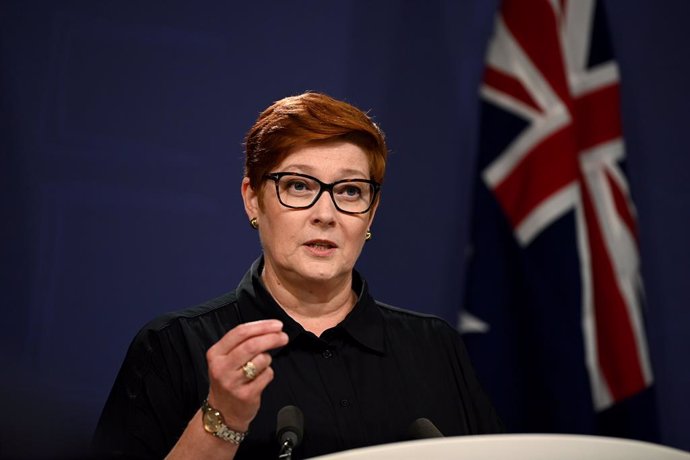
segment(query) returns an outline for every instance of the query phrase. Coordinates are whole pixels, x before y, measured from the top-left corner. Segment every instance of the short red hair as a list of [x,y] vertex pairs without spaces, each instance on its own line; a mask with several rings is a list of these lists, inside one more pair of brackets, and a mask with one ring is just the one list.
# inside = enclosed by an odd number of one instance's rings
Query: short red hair
[[249,178],[250,185],[257,191],[265,176],[292,151],[308,144],[341,141],[351,142],[361,148],[368,156],[371,179],[382,184],[385,172],[387,149],[383,132],[364,112],[347,103],[317,92],[309,92],[279,100],[262,112],[245,137],[245,177]]

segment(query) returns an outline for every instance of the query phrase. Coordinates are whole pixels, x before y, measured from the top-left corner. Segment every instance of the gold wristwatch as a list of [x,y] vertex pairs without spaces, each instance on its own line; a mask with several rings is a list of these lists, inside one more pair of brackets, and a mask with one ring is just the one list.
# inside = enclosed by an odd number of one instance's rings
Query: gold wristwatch
[[210,406],[207,399],[203,401],[201,409],[202,411],[202,419],[205,431],[225,441],[238,445],[244,440],[248,432],[241,432],[235,431],[226,426],[223,416],[220,411]]

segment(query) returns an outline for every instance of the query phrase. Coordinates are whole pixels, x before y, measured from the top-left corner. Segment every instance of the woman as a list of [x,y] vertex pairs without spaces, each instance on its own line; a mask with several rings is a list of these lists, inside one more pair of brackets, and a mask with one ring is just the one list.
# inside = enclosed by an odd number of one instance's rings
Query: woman
[[410,423],[421,417],[429,418],[446,436],[500,431],[500,423],[474,376],[458,333],[444,321],[381,304],[369,296],[367,284],[354,269],[378,208],[387,152],[382,132],[364,113],[350,105],[321,94],[307,93],[278,101],[263,112],[246,137],[246,166],[241,191],[249,223],[258,230],[263,252],[234,291],[195,308],[164,316],[146,326],[133,342],[103,412],[94,440],[98,450],[147,458],[276,458],[280,447],[275,437],[277,412],[286,405],[295,405],[304,412],[304,437],[293,455],[302,458],[363,446],[404,440]]

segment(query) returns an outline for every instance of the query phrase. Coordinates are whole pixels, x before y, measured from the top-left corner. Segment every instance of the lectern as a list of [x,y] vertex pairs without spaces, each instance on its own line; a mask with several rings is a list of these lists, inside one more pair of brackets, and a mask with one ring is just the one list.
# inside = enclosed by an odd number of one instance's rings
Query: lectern
[[650,443],[624,439],[606,437],[574,435],[525,434],[489,435],[448,437],[396,443],[350,450],[313,458],[320,460],[498,460],[502,459],[521,460],[690,460],[690,452]]

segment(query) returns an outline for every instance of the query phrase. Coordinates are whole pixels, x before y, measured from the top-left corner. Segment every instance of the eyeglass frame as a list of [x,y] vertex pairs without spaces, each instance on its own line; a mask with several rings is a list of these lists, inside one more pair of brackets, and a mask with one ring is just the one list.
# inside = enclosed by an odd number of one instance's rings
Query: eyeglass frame
[[[306,174],[293,172],[276,172],[263,174],[264,179],[274,180],[276,195],[280,204],[285,207],[292,209],[308,209],[314,206],[321,197],[324,191],[328,191],[332,202],[337,210],[342,213],[352,215],[364,214],[370,211],[377,198],[381,188],[381,184],[373,180],[367,179],[343,179],[330,183],[325,183],[315,177]],[[320,189],[310,204],[306,206],[293,206],[285,204],[281,198],[278,184],[281,178],[287,176],[294,176],[303,177],[314,181],[319,184]],[[356,212],[343,210],[337,203],[333,193],[333,189],[337,184],[349,182],[367,183],[373,187],[373,193],[371,201],[365,210]]]

